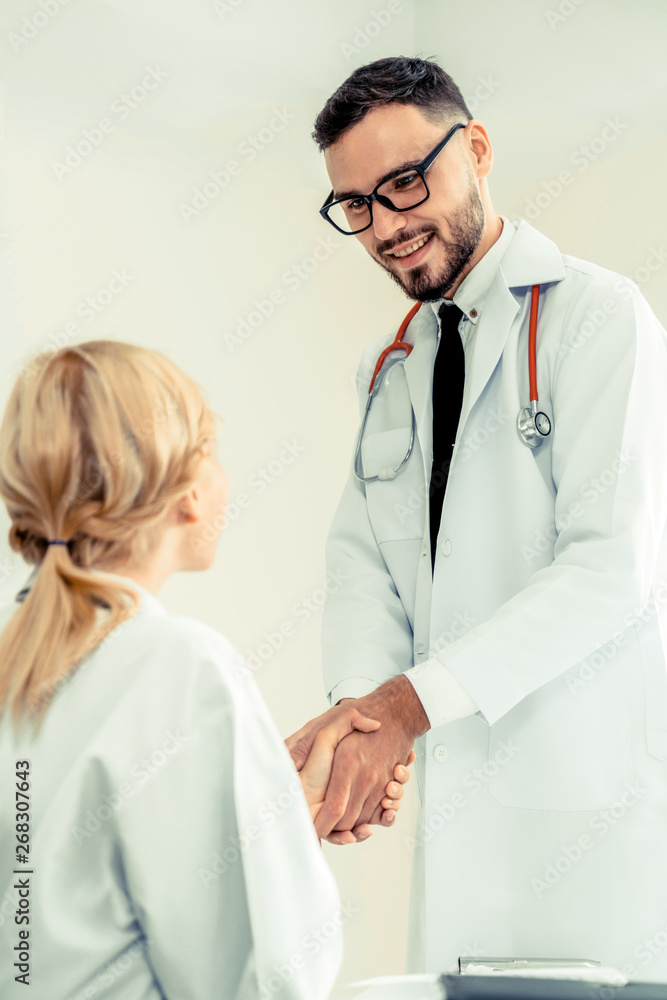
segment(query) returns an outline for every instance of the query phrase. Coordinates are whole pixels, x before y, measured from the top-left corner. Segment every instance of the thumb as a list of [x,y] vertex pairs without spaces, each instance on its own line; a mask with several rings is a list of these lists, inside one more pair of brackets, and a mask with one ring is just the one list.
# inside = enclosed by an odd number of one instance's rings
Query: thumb
[[381,723],[368,717],[357,711],[351,720],[352,729],[367,733],[373,732],[377,730],[381,727]]
[[304,729],[285,740],[286,745],[297,771],[302,769],[308,757],[313,744],[316,731],[309,734]]

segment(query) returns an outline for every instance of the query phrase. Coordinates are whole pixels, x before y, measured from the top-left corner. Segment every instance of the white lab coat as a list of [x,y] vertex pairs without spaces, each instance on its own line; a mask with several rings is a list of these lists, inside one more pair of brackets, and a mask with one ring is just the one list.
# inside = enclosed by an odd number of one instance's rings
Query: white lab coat
[[[30,996],[34,1000],[241,1000],[327,998],[341,961],[342,920],[333,876],[324,861],[296,771],[254,682],[239,653],[217,631],[189,617],[168,614],[158,598],[141,588],[141,610],[93,651],[55,696],[36,741],[15,740],[5,718],[0,729],[0,858],[0,997]],[[26,870],[26,865],[14,864],[14,762],[30,761],[31,788],[30,989],[15,982],[12,954],[18,939],[13,869]],[[1,627],[17,605],[0,608]]]
[[[413,859],[409,971],[453,969],[459,955],[589,957],[626,968],[633,977],[667,980],[667,561],[667,351],[664,331],[634,283],[601,267],[560,253],[554,243],[521,220],[500,264],[477,325],[438,539],[433,578],[426,502],[432,457],[432,375],[439,328],[431,307],[422,306],[405,337],[415,347],[404,366],[419,433],[411,458],[396,479],[361,485],[351,473],[332,527],[327,547],[328,569],[347,581],[329,597],[323,622],[326,691],[333,700],[371,690],[393,675],[407,671],[434,726],[416,745],[420,805],[417,830],[399,833]],[[515,416],[528,402],[528,318],[532,283],[541,283],[537,361],[540,407],[552,418],[553,433],[535,453],[518,439]],[[397,426],[390,388],[374,402],[363,445],[365,475],[399,463],[405,454],[410,428]],[[479,712],[444,725],[443,663],[473,699]],[[394,334],[367,347],[358,374],[360,406],[364,404],[375,359]]]

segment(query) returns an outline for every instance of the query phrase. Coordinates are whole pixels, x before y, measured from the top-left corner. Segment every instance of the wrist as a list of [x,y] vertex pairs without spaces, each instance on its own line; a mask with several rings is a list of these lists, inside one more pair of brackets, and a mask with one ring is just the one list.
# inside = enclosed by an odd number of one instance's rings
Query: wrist
[[374,709],[388,711],[400,719],[406,734],[412,742],[431,728],[427,714],[415,689],[408,678],[401,674],[384,683],[375,691],[361,699],[357,699],[359,710],[373,718],[380,717],[373,714]]

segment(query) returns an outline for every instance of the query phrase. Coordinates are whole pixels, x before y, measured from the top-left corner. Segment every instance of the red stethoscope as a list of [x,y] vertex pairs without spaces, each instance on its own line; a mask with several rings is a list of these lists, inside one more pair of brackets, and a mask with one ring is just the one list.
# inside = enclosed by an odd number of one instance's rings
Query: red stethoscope
[[[416,430],[414,412],[412,416],[412,428],[408,449],[401,463],[397,466],[382,470],[376,475],[367,477],[363,475],[361,463],[361,447],[365,428],[372,401],[376,395],[385,375],[396,361],[405,360],[414,348],[403,340],[406,330],[423,303],[418,301],[410,310],[402,322],[392,343],[379,356],[370,382],[366,406],[357,438],[355,453],[354,467],[357,478],[364,483],[379,480],[393,479],[406,464],[412,452]],[[537,390],[536,369],[536,335],[540,285],[536,284],[532,286],[529,327],[528,361],[529,373],[530,406],[521,409],[517,417],[517,429],[522,442],[532,449],[536,449],[551,432],[551,422],[547,414],[538,409],[539,398]],[[384,363],[391,353],[397,351],[403,352],[404,358],[395,358],[388,366]]]

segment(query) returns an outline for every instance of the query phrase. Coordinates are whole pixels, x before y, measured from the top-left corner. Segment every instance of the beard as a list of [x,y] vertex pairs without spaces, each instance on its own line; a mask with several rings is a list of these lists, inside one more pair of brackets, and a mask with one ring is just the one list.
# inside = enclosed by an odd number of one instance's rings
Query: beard
[[[409,297],[423,302],[436,301],[442,298],[453,286],[470,260],[478,246],[482,235],[485,219],[484,209],[476,186],[471,183],[468,195],[464,203],[458,208],[449,222],[452,240],[445,240],[436,229],[432,238],[438,240],[445,247],[446,261],[437,274],[432,273],[432,269],[428,264],[420,265],[410,271],[398,273],[375,257],[374,258]],[[414,237],[410,234],[401,236],[400,242],[410,240]],[[413,234],[416,242],[424,232]]]

